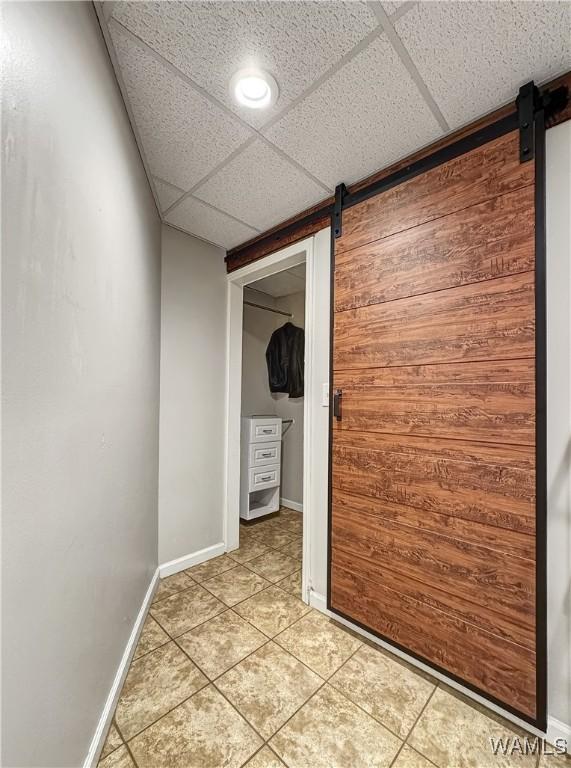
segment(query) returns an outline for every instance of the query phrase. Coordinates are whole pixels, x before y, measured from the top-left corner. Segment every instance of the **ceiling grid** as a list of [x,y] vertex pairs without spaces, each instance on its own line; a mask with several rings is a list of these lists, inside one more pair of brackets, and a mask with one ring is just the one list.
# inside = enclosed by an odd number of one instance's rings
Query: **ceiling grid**
[[[163,221],[229,249],[328,197],[338,182],[351,183],[407,155],[505,102],[525,80],[545,81],[571,68],[571,4],[562,1],[517,3],[506,0],[419,3],[414,1],[328,2],[225,2],[215,0],[208,2],[124,2],[95,4],[139,148]],[[228,88],[232,73],[254,62],[272,74],[280,86],[278,103],[267,110],[250,110],[233,102]],[[479,92],[470,100],[474,84],[479,83]]]

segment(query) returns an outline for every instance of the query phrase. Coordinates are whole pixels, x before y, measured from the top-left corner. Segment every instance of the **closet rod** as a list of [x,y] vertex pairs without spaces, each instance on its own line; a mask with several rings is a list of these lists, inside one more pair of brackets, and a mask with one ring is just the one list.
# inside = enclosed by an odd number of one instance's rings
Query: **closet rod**
[[259,304],[245,300],[244,299],[244,304],[253,307],[261,309],[281,315],[291,318],[293,318],[293,314]]

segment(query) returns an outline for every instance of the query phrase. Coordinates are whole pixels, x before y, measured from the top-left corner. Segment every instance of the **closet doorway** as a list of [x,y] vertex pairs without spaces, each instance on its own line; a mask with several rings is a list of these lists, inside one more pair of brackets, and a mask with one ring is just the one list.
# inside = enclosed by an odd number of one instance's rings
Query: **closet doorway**
[[256,573],[300,598],[301,592],[303,495],[303,458],[305,355],[305,262],[260,279],[245,286],[243,296],[241,440],[240,465],[240,510],[239,551],[245,565]]
[[[308,603],[311,586],[310,565],[310,519],[312,514],[311,467],[317,456],[311,445],[317,435],[319,455],[327,455],[327,430],[315,430],[316,394],[327,380],[327,372],[313,366],[314,350],[313,325],[317,300],[313,259],[315,238],[311,237],[234,272],[228,276],[228,370],[227,501],[225,523],[225,545],[227,551],[244,548],[245,566],[271,583],[278,584]],[[297,369],[284,371],[283,348],[290,350],[286,368],[291,364]],[[302,346],[303,378],[299,377],[300,343]],[[319,401],[320,419],[327,415]],[[268,345],[271,360],[269,370],[266,355]]]

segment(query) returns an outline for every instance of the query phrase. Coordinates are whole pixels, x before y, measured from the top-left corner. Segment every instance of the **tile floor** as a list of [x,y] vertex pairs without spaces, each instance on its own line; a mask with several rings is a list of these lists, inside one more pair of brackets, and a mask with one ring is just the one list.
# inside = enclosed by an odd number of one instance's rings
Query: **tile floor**
[[283,508],[275,516],[241,527],[240,549],[160,581],[136,650],[100,760],[100,768],[301,768],[504,768],[517,765],[524,768],[566,763],[565,758],[525,755],[493,756],[489,739],[519,735],[510,726],[334,622],[301,602],[301,514]]

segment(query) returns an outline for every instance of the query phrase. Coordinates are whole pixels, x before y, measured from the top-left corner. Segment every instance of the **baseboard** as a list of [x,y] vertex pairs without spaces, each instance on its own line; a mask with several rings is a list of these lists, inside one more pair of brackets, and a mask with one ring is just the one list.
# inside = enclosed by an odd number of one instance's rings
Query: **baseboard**
[[[378,638],[360,627],[328,610],[325,596],[310,590],[309,605],[325,614],[376,644],[415,667],[420,669],[450,686],[516,725],[540,737],[545,737],[544,733],[496,705],[452,680],[445,675],[434,670],[430,667]],[[571,751],[571,727],[564,723],[549,716],[548,720],[547,741],[554,745],[556,739],[565,739],[568,751]]]
[[303,505],[300,503],[284,498],[280,498],[280,505],[288,508],[298,512],[303,512]]
[[135,621],[109,693],[84,763],[84,768],[92,768],[96,765],[106,737],[119,695],[141,632],[159,579],[159,569],[157,568],[150,583]]
[[323,613],[327,615],[333,615],[327,609],[326,605],[326,600],[325,596],[315,592],[311,589],[309,595],[309,602],[310,606]]
[[557,746],[565,742],[566,746],[566,751],[571,755],[571,724],[567,724],[560,721],[553,717],[548,717],[547,740],[550,744]]
[[159,566],[160,577],[163,578],[179,572],[217,556],[225,553],[225,544],[222,542],[176,559],[164,563]]

